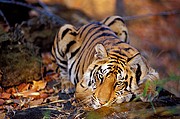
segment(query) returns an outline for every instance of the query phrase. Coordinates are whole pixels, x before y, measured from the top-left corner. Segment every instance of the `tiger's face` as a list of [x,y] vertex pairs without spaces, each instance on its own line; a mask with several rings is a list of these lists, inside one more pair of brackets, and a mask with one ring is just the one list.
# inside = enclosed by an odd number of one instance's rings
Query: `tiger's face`
[[129,75],[129,70],[127,66],[122,66],[122,65],[119,60],[113,59],[109,58],[111,57],[107,57],[105,58],[99,59],[93,62],[88,68],[84,75],[83,79],[77,84],[76,91],[75,96],[76,94],[76,99],[78,99],[84,103],[89,105],[94,108],[99,108],[103,106],[108,106],[114,103],[121,103],[125,101],[129,101],[131,99],[132,95],[131,93],[128,92],[128,82],[127,81],[129,77],[126,75]]

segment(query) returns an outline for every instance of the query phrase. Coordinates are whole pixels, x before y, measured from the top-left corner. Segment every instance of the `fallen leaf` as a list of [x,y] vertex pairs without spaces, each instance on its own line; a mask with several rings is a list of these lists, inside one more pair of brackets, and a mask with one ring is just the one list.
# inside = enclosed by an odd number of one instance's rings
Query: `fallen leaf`
[[18,86],[18,90],[19,92],[26,91],[29,89],[30,84],[23,83]]
[[0,105],[3,105],[5,101],[2,99],[0,99]]
[[8,89],[7,88],[6,92],[11,94],[16,93],[16,89],[13,87],[12,87]]
[[48,53],[44,53],[40,54],[42,55],[42,60],[43,64],[48,64],[52,63],[52,57],[51,53],[47,52]]
[[18,99],[8,99],[10,100],[6,100],[5,103],[6,104],[14,103],[19,104],[20,104],[20,100]]
[[42,98],[37,100],[31,101],[30,101],[29,105],[31,106],[35,106],[39,105],[43,103],[43,99]]
[[30,91],[25,91],[18,93],[16,93],[12,94],[16,97],[21,97],[19,96],[26,97],[30,97],[39,96],[41,94],[38,92],[36,92],[32,90],[28,90]]
[[48,97],[48,94],[44,93],[40,93],[40,98],[43,98],[44,99]]
[[3,99],[9,99],[11,95],[12,94],[4,92],[0,94],[0,98]]
[[5,119],[6,113],[4,112],[5,113],[0,113],[0,119]]
[[50,73],[52,74],[48,74],[45,78],[44,76],[44,80],[48,81],[55,80],[59,79],[59,73]]
[[59,96],[53,96],[46,98],[44,101],[45,103],[50,102],[57,101],[59,98]]
[[32,90],[37,91],[38,91],[45,88],[47,83],[47,81],[39,80],[41,81],[33,81],[33,83]]
[[51,89],[48,90],[47,93],[51,94],[55,92],[55,90],[51,88]]
[[0,93],[4,92],[3,91],[3,89],[0,85]]

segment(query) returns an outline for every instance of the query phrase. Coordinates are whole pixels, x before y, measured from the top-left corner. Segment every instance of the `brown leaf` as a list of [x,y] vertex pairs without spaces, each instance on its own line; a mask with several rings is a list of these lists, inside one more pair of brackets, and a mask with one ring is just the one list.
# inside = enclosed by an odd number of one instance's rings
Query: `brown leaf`
[[0,94],[1,99],[9,99],[11,95],[11,94],[4,92]]
[[6,93],[10,93],[11,94],[16,93],[16,89],[13,87],[8,89],[7,88]]
[[55,90],[51,88],[52,89],[50,89],[46,92],[51,94],[55,92]]
[[40,93],[38,92],[36,92],[32,90],[28,91],[24,91],[19,93],[15,93],[14,96],[18,97],[22,96],[23,97],[35,97],[40,95]]
[[0,113],[0,119],[5,119],[6,113],[4,112],[5,113]]
[[44,80],[49,81],[54,80],[55,78],[55,80],[59,79],[59,73],[50,73],[52,74],[48,74],[45,78],[44,76]]
[[40,99],[32,101],[30,101],[30,106],[34,106],[39,105],[43,103],[43,98]]
[[40,93],[40,98],[43,98],[44,99],[48,97],[48,94],[46,93]]
[[0,85],[0,93],[4,92],[3,91],[3,89]]
[[3,105],[5,101],[2,99],[0,99],[0,105]]
[[18,86],[18,91],[20,92],[27,91],[29,88],[30,84],[22,83],[22,84]]
[[52,63],[52,55],[49,53],[42,53],[42,60],[43,64],[48,64]]
[[38,91],[45,88],[47,83],[47,81],[39,80],[41,81],[33,81],[33,83],[32,90],[37,91]]

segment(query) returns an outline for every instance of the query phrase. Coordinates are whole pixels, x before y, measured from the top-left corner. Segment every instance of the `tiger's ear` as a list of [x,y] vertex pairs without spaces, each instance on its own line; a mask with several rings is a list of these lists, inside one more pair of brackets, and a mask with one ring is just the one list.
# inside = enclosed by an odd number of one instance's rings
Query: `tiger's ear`
[[108,56],[107,52],[105,48],[102,44],[97,44],[95,47],[95,57],[96,59],[100,59],[104,58]]
[[110,27],[111,30],[123,41],[127,43],[129,43],[130,42],[128,36],[128,30],[122,18],[123,17],[117,16],[112,16],[108,17],[105,19],[101,21],[101,23],[107,25],[109,27]]

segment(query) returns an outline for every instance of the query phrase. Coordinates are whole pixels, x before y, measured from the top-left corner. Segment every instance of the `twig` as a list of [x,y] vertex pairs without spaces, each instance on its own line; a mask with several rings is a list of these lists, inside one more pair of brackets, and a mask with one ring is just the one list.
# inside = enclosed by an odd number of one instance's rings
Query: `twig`
[[173,10],[171,11],[165,11],[157,13],[152,13],[141,15],[127,16],[123,17],[123,20],[131,20],[138,19],[146,17],[159,16],[166,16],[171,15],[180,14],[180,11],[178,10]]
[[46,12],[49,12],[49,10],[48,6],[41,1],[42,0],[37,0],[38,2]]
[[2,16],[7,26],[8,25],[10,28],[10,25],[3,13],[1,9],[0,10],[0,16]]
[[39,9],[36,7],[30,4],[25,3],[11,0],[9,1],[5,0],[1,0],[0,2],[3,3],[9,4],[13,4],[23,6],[34,10],[40,14],[46,15],[48,18],[56,22],[57,25],[62,25],[68,22],[66,22],[66,21],[58,16],[57,16],[50,12],[46,10],[43,10]]

